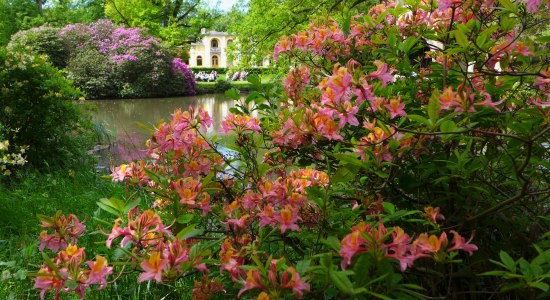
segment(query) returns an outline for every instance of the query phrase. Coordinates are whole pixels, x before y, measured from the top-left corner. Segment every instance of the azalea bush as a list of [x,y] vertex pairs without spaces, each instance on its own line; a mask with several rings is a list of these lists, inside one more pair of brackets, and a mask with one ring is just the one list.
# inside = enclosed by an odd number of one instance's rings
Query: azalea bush
[[[104,225],[105,246],[116,254],[85,263],[71,231],[41,223],[52,231],[40,236],[41,248],[50,248],[34,285],[43,293],[74,292],[81,295],[90,285],[106,286],[133,270],[138,282],[156,281],[158,289],[194,277],[193,296],[199,300],[218,296],[266,299],[325,298],[439,299],[469,297],[480,294],[496,298],[548,296],[547,248],[534,247],[548,230],[548,199],[550,75],[548,52],[536,43],[549,40],[541,33],[548,22],[547,7],[539,1],[406,1],[404,5],[388,1],[340,24],[327,17],[313,21],[307,31],[281,38],[275,48],[274,58],[293,64],[281,86],[271,85],[264,89],[256,75],[248,80],[260,90],[242,98],[235,89],[226,94],[238,102],[222,123],[219,137],[206,135],[213,121],[203,109],[175,110],[170,121],[158,123],[147,145],[148,159],[118,166],[110,176],[131,190],[146,191],[152,198],[149,203],[139,203],[132,196],[99,200]],[[74,257],[81,273],[68,272],[65,257]],[[509,279],[517,278],[517,264],[521,267],[522,284],[509,285]],[[80,227],[74,217],[71,228]]]
[[74,81],[74,85],[86,93],[88,98],[131,97],[147,97],[195,94],[195,81],[186,64],[178,58],[174,58],[169,48],[148,34],[146,30],[139,28],[130,28],[118,27],[108,20],[100,20],[89,25],[85,25],[80,23],[68,25],[60,29],[48,26],[44,26],[19,32],[13,36],[9,47],[30,47],[35,51],[41,54],[46,54],[55,67],[66,69],[68,78]]

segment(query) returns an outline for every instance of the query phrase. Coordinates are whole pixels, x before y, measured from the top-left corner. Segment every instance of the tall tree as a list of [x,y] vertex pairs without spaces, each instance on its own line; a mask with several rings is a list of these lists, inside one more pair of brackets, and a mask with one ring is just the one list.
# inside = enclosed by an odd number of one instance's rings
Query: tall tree
[[162,28],[178,28],[181,30],[191,27],[190,20],[197,15],[201,1],[199,0],[110,0],[106,0],[105,7],[105,14],[117,23],[133,27],[146,27],[153,33],[158,34]]
[[252,59],[260,57],[272,52],[275,44],[281,35],[289,35],[305,28],[311,20],[320,16],[329,15],[337,20],[343,20],[354,14],[367,11],[368,7],[380,2],[376,0],[356,0],[352,1],[334,0],[240,0],[238,7],[242,14],[242,18],[236,22],[231,22],[229,30],[237,35],[240,46],[238,50],[242,62],[246,64]]

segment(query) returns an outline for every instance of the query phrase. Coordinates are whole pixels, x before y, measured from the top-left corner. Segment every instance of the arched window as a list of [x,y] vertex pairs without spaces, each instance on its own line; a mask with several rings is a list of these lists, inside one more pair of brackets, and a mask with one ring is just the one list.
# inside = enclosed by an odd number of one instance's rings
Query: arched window
[[211,42],[211,48],[217,48],[219,47],[219,43],[217,39],[212,39]]
[[212,67],[218,67],[218,56],[214,55],[213,57],[212,55]]
[[232,39],[228,39],[227,42],[228,45],[232,43],[234,41]]
[[202,56],[197,56],[196,61],[197,59],[197,66],[202,66]]

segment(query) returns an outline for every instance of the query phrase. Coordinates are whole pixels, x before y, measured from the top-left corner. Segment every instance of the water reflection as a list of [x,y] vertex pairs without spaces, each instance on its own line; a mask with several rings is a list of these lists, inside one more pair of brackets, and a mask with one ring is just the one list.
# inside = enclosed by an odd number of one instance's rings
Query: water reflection
[[173,112],[178,108],[186,111],[190,106],[201,107],[208,112],[214,121],[214,126],[209,130],[208,135],[219,132],[221,121],[229,112],[230,108],[234,106],[235,101],[222,94],[213,94],[188,97],[168,98],[133,99],[101,100],[89,101],[98,107],[97,111],[93,113],[95,122],[102,122],[112,134],[115,140],[110,145],[114,145],[114,149],[110,149],[110,158],[102,157],[102,164],[107,166],[137,159],[144,158],[145,141],[151,137],[150,133],[139,125],[141,123],[152,129],[161,120],[169,121]]

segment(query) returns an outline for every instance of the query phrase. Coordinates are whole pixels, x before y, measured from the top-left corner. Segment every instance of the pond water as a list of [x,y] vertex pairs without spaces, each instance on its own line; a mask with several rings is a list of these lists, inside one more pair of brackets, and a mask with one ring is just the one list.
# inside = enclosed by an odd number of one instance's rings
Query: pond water
[[104,143],[110,145],[96,147],[100,156],[100,166],[109,167],[125,162],[145,157],[145,141],[151,138],[151,133],[138,124],[144,124],[149,128],[153,128],[161,119],[169,122],[174,111],[179,108],[186,111],[190,106],[201,107],[207,111],[214,121],[214,125],[207,134],[213,134],[219,131],[221,122],[228,113],[230,108],[234,106],[235,101],[222,94],[210,94],[186,97],[165,98],[131,99],[101,100],[90,100],[89,102],[95,104],[98,109],[93,114],[94,121],[107,129],[112,135],[111,141]]

